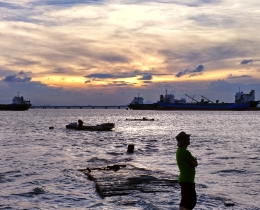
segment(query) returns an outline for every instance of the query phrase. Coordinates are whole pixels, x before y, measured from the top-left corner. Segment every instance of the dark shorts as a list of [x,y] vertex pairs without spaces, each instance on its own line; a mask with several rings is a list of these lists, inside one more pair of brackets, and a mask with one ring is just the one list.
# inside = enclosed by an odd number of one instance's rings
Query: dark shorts
[[195,206],[197,202],[197,198],[195,188],[195,183],[184,182],[180,182],[181,190],[181,200],[180,205],[181,207],[185,207],[187,209],[193,209]]

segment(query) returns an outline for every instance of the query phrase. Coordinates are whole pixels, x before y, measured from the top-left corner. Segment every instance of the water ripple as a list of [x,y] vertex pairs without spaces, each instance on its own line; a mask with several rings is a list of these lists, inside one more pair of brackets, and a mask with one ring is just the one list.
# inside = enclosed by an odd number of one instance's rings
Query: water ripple
[[[177,148],[175,136],[182,130],[192,134],[189,150],[198,158],[199,165],[196,169],[196,187],[198,198],[196,209],[227,209],[234,208],[225,206],[225,201],[231,201],[235,204],[234,209],[259,209],[260,204],[259,197],[260,173],[259,142],[260,112],[209,112],[181,111],[171,112],[120,110],[30,110],[26,112],[0,112],[1,121],[0,140],[1,149],[0,158],[0,182],[2,190],[0,194],[0,209],[95,209],[130,210],[158,209],[163,210],[178,209],[180,198],[179,188],[175,188],[171,193],[136,193],[127,197],[119,196],[101,199],[96,192],[95,183],[76,169],[90,167],[97,167],[120,163],[132,164],[141,169],[152,171],[162,176],[166,173],[171,173],[174,179],[179,173],[175,158],[175,152]],[[90,125],[106,122],[115,122],[115,130],[111,132],[80,132],[65,129],[65,125],[80,118]],[[153,122],[130,122],[124,120],[127,118],[138,118],[142,116],[157,119]],[[135,144],[134,153],[128,155],[127,150],[128,144]],[[50,125],[55,128],[50,130]]]

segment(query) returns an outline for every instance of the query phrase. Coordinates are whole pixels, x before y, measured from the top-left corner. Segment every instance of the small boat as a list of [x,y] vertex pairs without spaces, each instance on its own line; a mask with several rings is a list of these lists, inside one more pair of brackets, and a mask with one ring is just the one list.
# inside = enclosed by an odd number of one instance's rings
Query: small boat
[[113,123],[108,123],[98,124],[95,126],[86,126],[84,125],[80,126],[76,123],[71,123],[65,126],[67,127],[65,128],[70,129],[78,130],[95,131],[111,131],[115,126],[115,124]]
[[126,121],[154,121],[154,118],[150,119],[149,119],[145,117],[139,119],[138,118],[136,119],[137,118],[133,119],[128,119],[127,117]]

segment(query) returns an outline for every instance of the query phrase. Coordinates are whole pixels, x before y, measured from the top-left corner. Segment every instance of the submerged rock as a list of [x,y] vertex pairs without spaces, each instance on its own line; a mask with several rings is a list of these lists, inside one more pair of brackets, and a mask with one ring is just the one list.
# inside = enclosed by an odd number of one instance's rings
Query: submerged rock
[[109,166],[97,168],[78,169],[83,172],[92,180],[96,183],[96,189],[99,194],[102,198],[109,196],[113,196],[128,195],[135,192],[151,193],[166,192],[171,192],[174,190],[171,188],[175,188],[179,187],[178,181],[176,177],[176,179],[172,179],[174,175],[170,174],[166,174],[155,172],[141,168],[138,168],[131,165],[112,165],[114,166]]
[[227,206],[234,206],[235,205],[233,201],[229,200],[228,200],[224,202],[224,205]]
[[45,192],[42,188],[36,187],[36,189],[35,187],[31,193],[32,194],[39,195],[40,194],[44,194]]

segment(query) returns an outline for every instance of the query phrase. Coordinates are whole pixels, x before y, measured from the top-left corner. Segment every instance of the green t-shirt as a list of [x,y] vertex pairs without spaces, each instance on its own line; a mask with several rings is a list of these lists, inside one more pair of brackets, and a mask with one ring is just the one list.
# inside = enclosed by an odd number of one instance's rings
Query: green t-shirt
[[194,183],[195,177],[195,166],[194,168],[191,164],[191,162],[195,160],[195,159],[188,150],[185,149],[179,146],[176,152],[176,158],[179,170],[180,170],[180,173],[178,178],[178,182],[187,182]]

